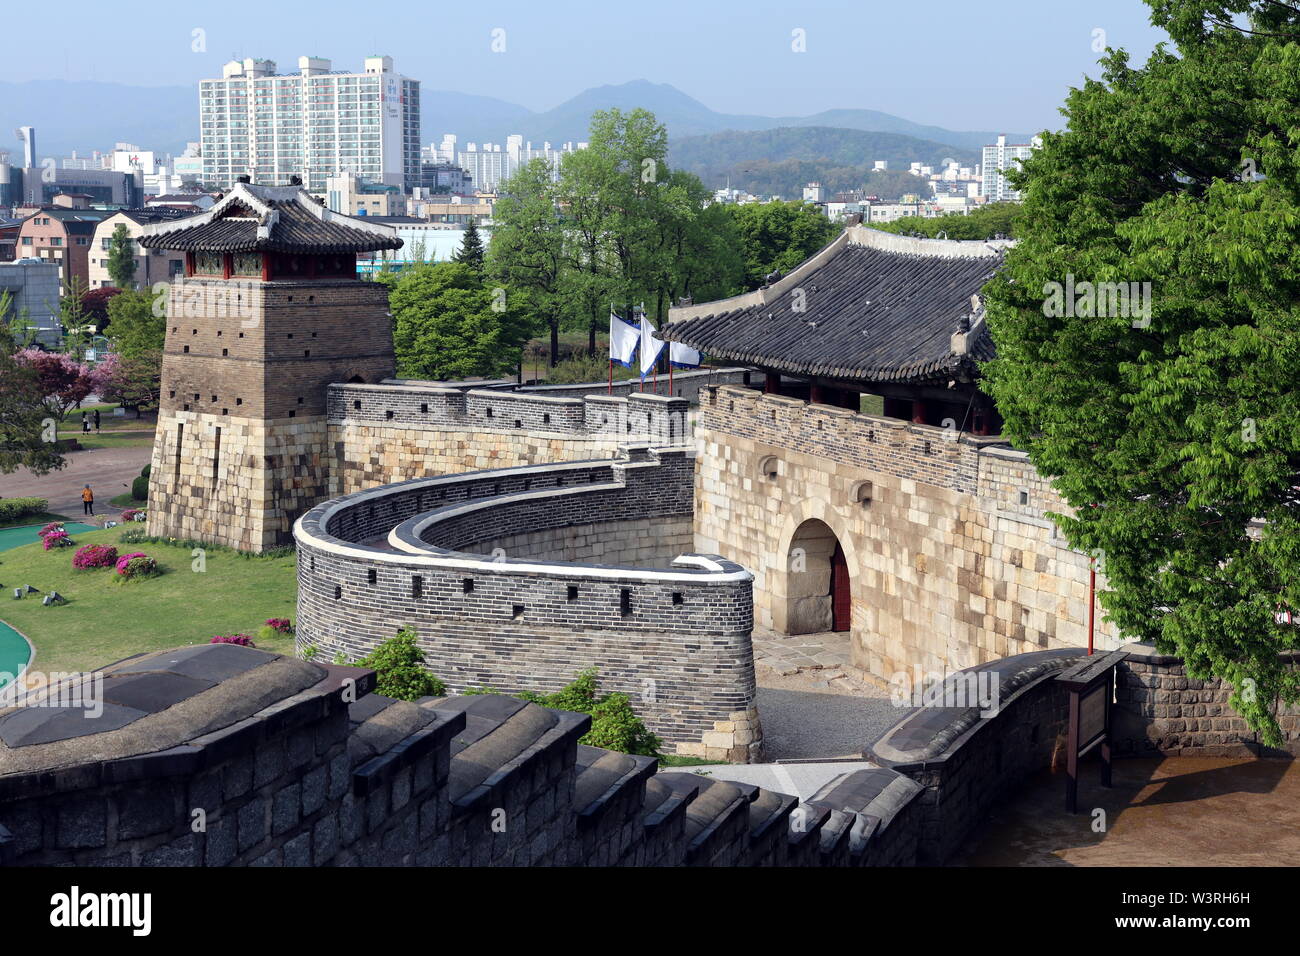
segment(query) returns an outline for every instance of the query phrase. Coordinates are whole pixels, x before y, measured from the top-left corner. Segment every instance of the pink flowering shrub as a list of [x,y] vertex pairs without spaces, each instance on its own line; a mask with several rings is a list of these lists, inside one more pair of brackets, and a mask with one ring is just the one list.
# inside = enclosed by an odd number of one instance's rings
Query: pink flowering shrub
[[41,535],[44,550],[48,551],[54,548],[69,546],[73,545],[74,541],[68,533],[61,528]]
[[233,635],[218,635],[211,638],[209,643],[216,644],[226,643],[249,647],[254,647],[256,646],[249,636],[242,634],[235,634]]
[[271,618],[266,620],[264,623],[278,633],[285,634],[289,633],[292,628],[290,619]]
[[123,555],[118,558],[115,567],[119,582],[135,578],[148,577],[159,573],[155,559],[141,552],[137,552]]
[[120,518],[121,522],[140,521],[144,520],[146,509],[129,508],[121,512]]
[[62,522],[53,522],[46,525],[38,532],[38,536],[43,539],[48,535],[58,532],[64,532],[64,527]]
[[82,570],[115,566],[118,557],[116,548],[108,545],[88,545],[79,548],[74,557],[72,563],[74,569]]

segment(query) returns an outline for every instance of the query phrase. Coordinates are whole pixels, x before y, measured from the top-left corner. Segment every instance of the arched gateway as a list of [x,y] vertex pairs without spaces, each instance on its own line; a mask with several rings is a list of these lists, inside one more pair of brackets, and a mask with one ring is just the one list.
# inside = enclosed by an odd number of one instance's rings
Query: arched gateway
[[820,519],[810,518],[800,524],[792,537],[787,554],[785,608],[784,633],[797,634],[831,631],[849,631],[851,624],[851,586],[849,566],[843,547],[830,527]]

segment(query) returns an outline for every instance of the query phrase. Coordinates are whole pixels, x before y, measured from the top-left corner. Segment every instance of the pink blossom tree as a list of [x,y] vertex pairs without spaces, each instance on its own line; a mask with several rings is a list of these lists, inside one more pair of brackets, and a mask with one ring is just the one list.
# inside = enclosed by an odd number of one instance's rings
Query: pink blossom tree
[[62,421],[67,412],[84,400],[96,387],[96,378],[91,369],[64,353],[47,352],[36,348],[26,348],[16,353],[17,361],[33,371],[45,405],[52,417]]

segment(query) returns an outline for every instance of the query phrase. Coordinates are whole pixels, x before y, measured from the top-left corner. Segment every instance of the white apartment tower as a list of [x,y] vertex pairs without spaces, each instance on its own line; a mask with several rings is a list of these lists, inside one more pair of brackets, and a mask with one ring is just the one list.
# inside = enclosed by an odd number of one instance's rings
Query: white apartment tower
[[371,182],[410,188],[420,183],[420,82],[395,73],[391,56],[366,57],[362,74],[332,71],[329,59],[302,56],[297,73],[277,74],[274,61],[250,58],[225,64],[221,79],[200,80],[200,123],[204,181],[227,189],[243,174],[259,185],[284,185],[296,174],[310,191],[324,191],[327,177],[349,172]]
[[1018,190],[1011,188],[1004,172],[1020,160],[1028,158],[1034,148],[1041,144],[1041,140],[1036,136],[1031,144],[1007,144],[1005,135],[999,135],[996,145],[984,145],[982,152],[982,193],[990,202],[1017,201],[1021,198]]

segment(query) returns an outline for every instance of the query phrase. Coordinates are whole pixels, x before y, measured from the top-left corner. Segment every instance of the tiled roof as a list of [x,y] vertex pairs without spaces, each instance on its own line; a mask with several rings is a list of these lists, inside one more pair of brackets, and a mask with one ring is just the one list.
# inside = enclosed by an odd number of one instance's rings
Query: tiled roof
[[121,210],[121,214],[141,225],[146,225],[158,222],[177,220],[185,215],[184,211],[169,207]]
[[673,309],[660,337],[695,347],[712,358],[811,376],[849,380],[919,383],[954,378],[968,382],[978,376],[978,364],[994,356],[978,293],[1000,265],[1007,241],[975,242],[912,239],[854,225],[823,251],[771,286],[733,299]]
[[364,252],[400,248],[402,244],[391,227],[332,212],[316,202],[299,186],[271,187],[239,183],[207,212],[175,221],[146,226],[139,242],[144,248],[163,248],[181,251],[237,252],[339,253]]

